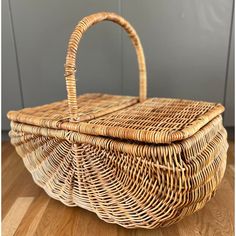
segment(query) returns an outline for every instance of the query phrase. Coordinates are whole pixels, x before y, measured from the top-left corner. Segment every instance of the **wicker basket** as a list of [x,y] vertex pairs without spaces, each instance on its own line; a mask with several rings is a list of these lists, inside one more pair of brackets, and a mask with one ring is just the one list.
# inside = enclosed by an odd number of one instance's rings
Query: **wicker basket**
[[[12,143],[23,160],[26,167],[32,175],[35,182],[45,190],[49,196],[62,202],[68,206],[79,206],[95,213],[106,222],[119,224],[127,228],[154,228],[160,226],[167,226],[200,209],[211,199],[223,177],[226,165],[227,139],[227,134],[222,124],[221,114],[224,110],[223,106],[219,104],[179,99],[157,98],[146,98],[146,71],[145,60],[141,43],[138,36],[132,26],[124,19],[114,13],[102,12],[85,17],[76,27],[70,38],[65,67],[65,75],[68,99],[66,100],[32,108],[26,108],[19,111],[12,111],[8,113],[8,117],[11,121],[11,128],[10,135]],[[123,27],[129,35],[136,50],[139,68],[140,98],[128,96],[117,96],[105,94],[87,94],[76,97],[75,65],[77,48],[82,36],[89,27],[104,20],[112,21]]]

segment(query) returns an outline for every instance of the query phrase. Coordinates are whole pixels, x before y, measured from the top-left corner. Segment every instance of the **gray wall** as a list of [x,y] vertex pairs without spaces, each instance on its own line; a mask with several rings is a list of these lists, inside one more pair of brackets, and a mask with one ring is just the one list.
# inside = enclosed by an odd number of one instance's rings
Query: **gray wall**
[[23,107],[23,103],[20,86],[19,73],[17,63],[16,51],[13,33],[10,10],[9,5],[7,0],[3,0],[2,3],[2,129],[7,130],[9,129],[9,122],[6,117],[6,112],[11,109],[18,109]]
[[[203,1],[175,0],[170,1],[162,0],[158,1],[152,0],[147,1],[135,0],[123,1],[119,0],[83,1],[71,1],[53,0],[47,1],[13,0],[9,1],[3,0],[3,56],[3,69],[2,126],[3,130],[9,130],[9,123],[5,117],[6,111],[25,107],[39,105],[66,98],[65,82],[63,77],[65,57],[68,39],[75,25],[82,17],[97,11],[114,11],[126,17],[136,29],[142,41],[146,58],[148,73],[148,96],[177,97],[219,102],[226,104],[225,125],[230,126],[234,125],[233,114],[233,93],[232,84],[234,80],[233,46],[229,47],[232,17],[233,0],[207,0]],[[87,32],[80,45],[78,57],[79,70],[78,79],[78,95],[87,92],[98,92],[138,95],[138,84],[137,63],[134,50],[126,34],[118,26],[109,22],[105,22],[95,26]]]
[[226,80],[225,95],[225,105],[226,111],[224,117],[225,124],[227,124],[227,126],[234,126],[235,117],[234,114],[234,110],[235,106],[234,101],[235,93],[234,89],[235,87],[235,83],[234,79],[235,79],[234,67],[235,63],[234,56],[235,47],[234,46],[235,41],[235,37],[234,18],[233,20],[232,31],[230,44],[229,47],[228,67]]

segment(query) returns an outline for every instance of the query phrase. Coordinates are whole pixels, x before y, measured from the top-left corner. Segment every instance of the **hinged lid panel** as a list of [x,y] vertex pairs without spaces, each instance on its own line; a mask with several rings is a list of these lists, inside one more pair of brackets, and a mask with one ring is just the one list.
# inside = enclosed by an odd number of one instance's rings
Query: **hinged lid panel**
[[108,136],[145,142],[158,143],[168,143],[190,137],[215,117],[222,113],[224,111],[224,107],[220,104],[211,103],[199,101],[195,101],[179,99],[157,98],[149,98],[145,102],[136,104],[125,109],[117,111],[112,113],[86,122],[82,122],[79,126],[79,131],[82,133],[97,135]]
[[[17,111],[12,111],[8,112],[8,118],[14,121],[44,127],[57,129],[62,127],[64,123],[69,124],[70,117],[67,99],[62,101],[54,102],[53,103],[35,107],[31,108],[27,108]],[[137,98],[129,96],[120,96],[104,94],[96,93],[92,93],[86,94],[77,97],[78,110],[77,108],[77,118],[75,123],[78,124],[78,122],[95,118],[118,110],[129,106],[134,104],[138,102]],[[71,128],[65,128],[69,130]]]

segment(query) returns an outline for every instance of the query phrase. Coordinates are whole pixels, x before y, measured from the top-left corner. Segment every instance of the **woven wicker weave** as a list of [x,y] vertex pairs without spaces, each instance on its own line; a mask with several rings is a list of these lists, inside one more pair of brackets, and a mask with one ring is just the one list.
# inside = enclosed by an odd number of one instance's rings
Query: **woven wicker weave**
[[[219,104],[179,99],[157,98],[146,98],[146,69],[144,55],[140,41],[135,31],[127,21],[116,14],[103,12],[85,17],[76,27],[70,39],[66,60],[65,71],[68,99],[66,100],[32,108],[26,108],[19,111],[12,111],[8,113],[8,117],[11,121],[11,128],[10,135],[12,143],[23,160],[26,167],[32,175],[35,182],[40,186],[52,197],[69,206],[78,206],[94,212],[102,219],[110,223],[116,223],[127,228],[152,228],[169,225],[200,209],[211,199],[223,177],[226,165],[227,135],[222,123],[221,113],[225,110],[223,106]],[[122,26],[128,33],[136,50],[139,65],[140,81],[140,89],[139,98],[127,96],[119,96],[104,94],[87,94],[76,97],[75,69],[76,53],[81,37],[90,26],[104,20],[110,20]]]

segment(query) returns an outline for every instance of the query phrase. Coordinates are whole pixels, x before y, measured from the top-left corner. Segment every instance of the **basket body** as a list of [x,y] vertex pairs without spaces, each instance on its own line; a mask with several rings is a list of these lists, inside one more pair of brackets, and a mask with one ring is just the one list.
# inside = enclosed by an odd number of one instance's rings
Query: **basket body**
[[[26,108],[19,111],[12,111],[8,113],[8,117],[11,121],[10,142],[15,146],[17,153],[21,156],[26,167],[32,175],[35,182],[47,192],[49,196],[61,201],[68,206],[79,206],[96,213],[100,218],[110,223],[116,223],[127,228],[152,228],[169,225],[200,209],[211,199],[223,177],[226,165],[227,135],[222,123],[222,114],[224,107],[220,104],[179,99],[157,98],[147,98],[146,85],[146,70],[145,59],[141,43],[133,27],[123,18],[113,13],[102,12],[85,17],[76,27],[70,38],[66,59],[65,70],[65,76],[67,92],[67,100],[61,101],[32,108]],[[75,70],[76,52],[83,33],[91,26],[103,20],[109,20],[118,24],[124,28],[130,37],[136,51],[139,69],[139,97],[121,96],[102,94],[87,94],[77,97],[76,93]]]
[[25,165],[32,175],[35,182],[46,191],[48,195],[62,202],[68,206],[79,206],[95,213],[102,219],[110,223],[116,223],[127,228],[141,227],[146,228],[154,228],[160,226],[167,226],[200,209],[209,201],[214,194],[223,176],[225,170],[227,145],[226,132],[222,124],[220,115],[193,136],[183,141],[172,144],[165,144],[161,145],[132,143],[109,138],[98,137],[70,132],[51,131],[46,128],[37,128],[31,133],[26,132],[33,127],[12,122],[11,141],[22,158]]

